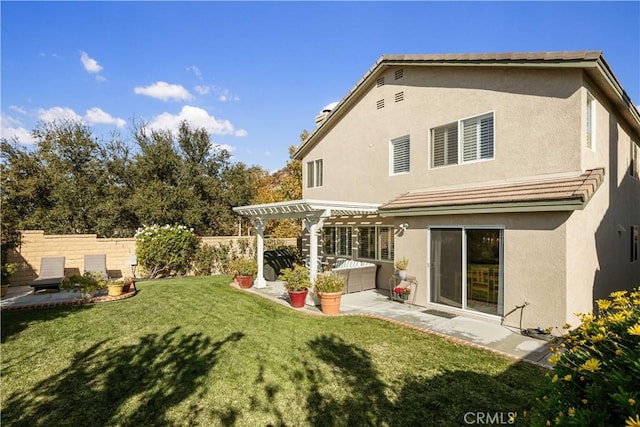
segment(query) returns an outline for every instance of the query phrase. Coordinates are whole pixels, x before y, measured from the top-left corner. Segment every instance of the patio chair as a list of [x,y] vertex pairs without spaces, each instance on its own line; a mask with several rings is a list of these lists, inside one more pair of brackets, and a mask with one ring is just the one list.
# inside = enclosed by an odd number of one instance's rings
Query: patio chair
[[34,295],[38,290],[51,289],[55,289],[60,291],[60,285],[64,279],[64,273],[65,257],[42,257],[40,266],[39,275],[32,283],[33,291]]
[[84,256],[84,273],[93,272],[100,273],[100,279],[108,280],[108,275],[106,265],[106,254],[91,254]]

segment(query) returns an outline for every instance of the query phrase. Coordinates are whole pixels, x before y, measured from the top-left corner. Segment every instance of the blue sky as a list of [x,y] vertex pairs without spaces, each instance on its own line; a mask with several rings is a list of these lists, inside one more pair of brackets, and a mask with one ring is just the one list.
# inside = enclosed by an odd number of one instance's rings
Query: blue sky
[[155,127],[173,129],[181,119],[188,119],[194,126],[207,128],[214,143],[228,147],[236,160],[274,170],[285,166],[289,146],[298,144],[302,129],[314,129],[314,118],[326,104],[340,100],[383,54],[585,50],[602,50],[613,71],[635,104],[640,104],[640,2],[222,2],[0,2],[1,21],[1,94],[2,136],[30,144],[29,132],[40,119],[75,118],[91,125],[97,138],[108,140],[115,129],[129,141],[132,119],[143,120]]

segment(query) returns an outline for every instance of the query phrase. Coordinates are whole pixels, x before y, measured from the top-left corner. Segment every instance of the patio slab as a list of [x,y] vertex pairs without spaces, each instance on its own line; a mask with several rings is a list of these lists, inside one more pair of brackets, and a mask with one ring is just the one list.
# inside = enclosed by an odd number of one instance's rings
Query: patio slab
[[[460,342],[488,349],[508,356],[517,359],[549,367],[547,360],[551,355],[549,351],[549,345],[547,341],[535,339],[521,334],[517,328],[512,328],[489,321],[450,315],[420,306],[390,300],[385,291],[377,289],[343,295],[340,310],[342,315],[362,315],[385,319],[439,335]],[[271,298],[289,307],[288,296],[282,282],[267,282],[267,286],[263,288],[250,288],[249,291]],[[320,312],[319,307],[307,306],[303,309],[297,309],[316,314]]]

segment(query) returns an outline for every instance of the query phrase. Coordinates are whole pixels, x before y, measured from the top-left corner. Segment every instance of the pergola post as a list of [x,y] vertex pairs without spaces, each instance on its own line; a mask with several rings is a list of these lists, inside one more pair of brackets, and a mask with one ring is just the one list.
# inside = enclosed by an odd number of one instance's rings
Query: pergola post
[[309,277],[311,284],[311,290],[308,294],[306,304],[315,306],[319,304],[319,299],[315,291],[315,283],[318,272],[318,235],[323,226],[326,217],[330,216],[330,212],[326,211],[319,216],[315,216],[306,218],[306,228],[309,233],[310,240],[309,257]]
[[258,267],[257,276],[254,281],[254,288],[266,288],[266,281],[264,277],[264,241],[263,234],[265,225],[261,217],[254,217],[253,222],[254,226],[257,232],[257,265]]

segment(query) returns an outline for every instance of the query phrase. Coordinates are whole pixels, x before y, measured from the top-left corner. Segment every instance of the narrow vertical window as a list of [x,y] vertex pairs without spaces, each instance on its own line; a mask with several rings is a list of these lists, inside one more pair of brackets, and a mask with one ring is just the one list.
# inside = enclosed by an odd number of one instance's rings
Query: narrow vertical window
[[451,124],[437,128],[432,129],[431,139],[432,151],[432,167],[444,166],[458,163],[458,123],[456,122]]
[[631,242],[630,261],[633,262],[639,261],[638,260],[640,248],[639,225],[634,225],[629,228],[631,228]]
[[586,147],[592,150],[595,150],[595,100],[591,94],[587,93],[586,114]]
[[391,141],[391,153],[390,170],[392,174],[406,173],[410,172],[410,136],[406,136]]
[[317,160],[307,162],[307,188],[319,187],[323,185],[323,162],[322,158]]
[[635,142],[631,139],[631,153],[630,170],[629,172],[632,177],[639,178],[640,176],[640,166],[638,163],[638,147]]

